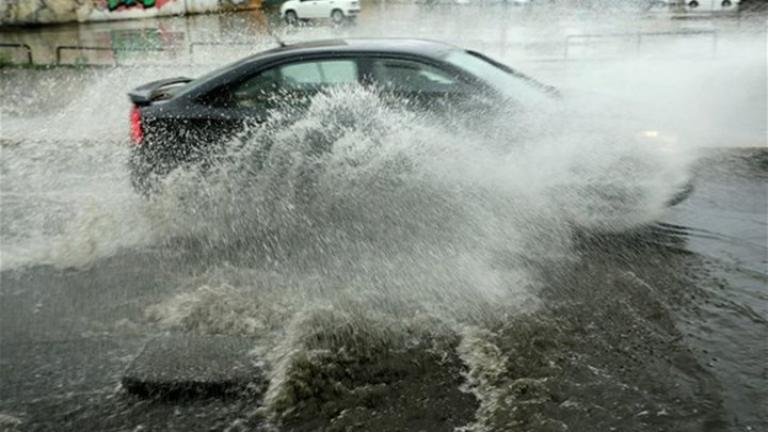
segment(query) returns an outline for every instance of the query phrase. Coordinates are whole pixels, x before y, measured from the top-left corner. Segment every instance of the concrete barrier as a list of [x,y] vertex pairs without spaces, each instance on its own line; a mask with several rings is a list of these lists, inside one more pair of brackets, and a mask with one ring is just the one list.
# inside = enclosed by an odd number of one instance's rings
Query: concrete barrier
[[160,16],[192,14],[226,10],[240,10],[257,8],[261,6],[261,0],[45,0],[1,0],[0,5],[0,25],[28,25],[49,24],[78,21],[85,22],[142,18],[148,18]]

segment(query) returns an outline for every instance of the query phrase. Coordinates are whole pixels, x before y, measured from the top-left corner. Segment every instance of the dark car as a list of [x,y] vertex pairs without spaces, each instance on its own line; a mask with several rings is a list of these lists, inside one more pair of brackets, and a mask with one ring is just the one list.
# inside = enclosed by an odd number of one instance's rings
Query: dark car
[[551,98],[554,90],[478,53],[431,41],[403,39],[350,39],[318,41],[278,47],[244,59],[196,79],[174,78],[156,81],[140,86],[129,93],[133,106],[131,114],[131,130],[134,143],[131,160],[132,183],[138,190],[147,191],[151,186],[151,178],[166,174],[181,164],[192,163],[203,159],[219,145],[248,126],[264,122],[275,110],[301,112],[301,107],[319,92],[332,87],[351,84],[373,85],[397,99],[407,100],[414,109],[434,110],[451,107],[481,95],[487,100],[515,97]]
[[[181,165],[205,162],[237,134],[268,119],[276,113],[288,118],[297,118],[308,105],[314,95],[334,87],[353,84],[374,87],[385,94],[388,100],[407,101],[407,107],[431,113],[460,112],[460,119],[470,113],[481,113],[489,107],[517,104],[527,107],[534,103],[556,99],[557,91],[479,53],[439,42],[407,39],[349,39],[317,41],[278,47],[244,59],[194,80],[186,78],[174,78],[152,82],[139,87],[128,93],[132,102],[131,125],[134,144],[130,163],[132,184],[143,193],[151,192],[157,180]],[[680,202],[691,192],[688,184],[669,204]]]

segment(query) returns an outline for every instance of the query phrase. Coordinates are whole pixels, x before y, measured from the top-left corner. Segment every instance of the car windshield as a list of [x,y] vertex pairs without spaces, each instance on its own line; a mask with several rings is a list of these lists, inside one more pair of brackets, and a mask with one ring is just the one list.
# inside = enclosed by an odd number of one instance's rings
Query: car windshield
[[551,100],[551,93],[546,86],[532,79],[512,70],[508,70],[479,54],[471,51],[456,50],[449,53],[444,60],[453,65],[458,67],[487,82],[507,97],[523,103],[539,103]]

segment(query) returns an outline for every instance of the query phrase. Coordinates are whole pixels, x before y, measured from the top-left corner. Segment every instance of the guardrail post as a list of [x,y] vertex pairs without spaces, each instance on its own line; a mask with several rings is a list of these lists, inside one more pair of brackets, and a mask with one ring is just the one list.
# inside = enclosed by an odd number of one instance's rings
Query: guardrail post
[[17,48],[21,48],[25,50],[27,54],[27,63],[31,65],[33,64],[33,56],[31,46],[27,44],[23,43],[0,43],[0,47]]

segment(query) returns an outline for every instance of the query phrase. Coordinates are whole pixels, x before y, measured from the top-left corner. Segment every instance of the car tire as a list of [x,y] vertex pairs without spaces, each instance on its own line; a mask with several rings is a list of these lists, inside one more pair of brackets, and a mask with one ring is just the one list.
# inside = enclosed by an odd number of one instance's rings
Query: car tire
[[697,0],[693,0],[688,3],[688,7],[695,8],[699,6],[699,2]]
[[724,7],[728,7],[732,6],[732,4],[731,0],[723,0],[721,4],[723,8]]
[[342,24],[345,18],[344,14],[343,13],[340,9],[334,9],[331,13],[331,19],[334,24],[338,25]]
[[286,24],[293,26],[298,25],[299,21],[298,17],[295,11],[291,10],[287,10],[289,11],[286,11],[284,17]]

